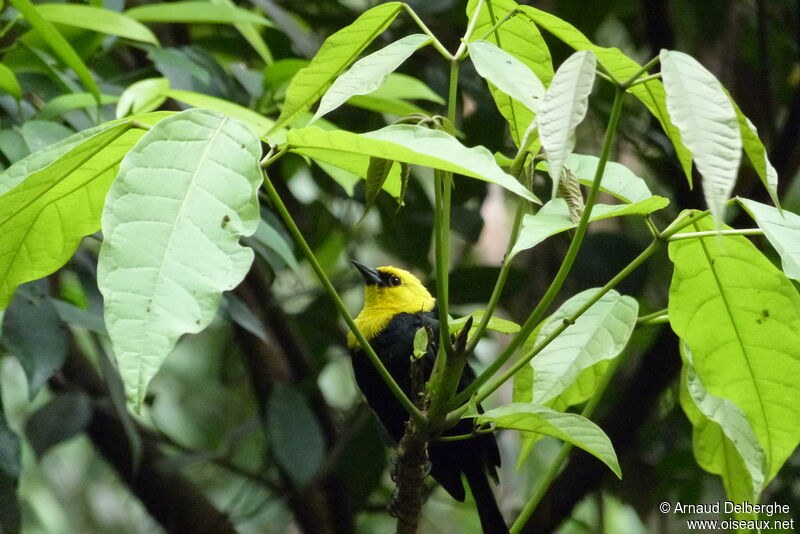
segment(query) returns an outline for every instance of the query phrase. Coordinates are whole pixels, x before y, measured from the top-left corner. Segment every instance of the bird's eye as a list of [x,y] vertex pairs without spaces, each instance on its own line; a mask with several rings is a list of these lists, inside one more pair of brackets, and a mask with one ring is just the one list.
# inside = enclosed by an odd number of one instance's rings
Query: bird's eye
[[401,285],[402,283],[399,277],[392,275],[390,279],[389,278],[390,286],[395,287]]

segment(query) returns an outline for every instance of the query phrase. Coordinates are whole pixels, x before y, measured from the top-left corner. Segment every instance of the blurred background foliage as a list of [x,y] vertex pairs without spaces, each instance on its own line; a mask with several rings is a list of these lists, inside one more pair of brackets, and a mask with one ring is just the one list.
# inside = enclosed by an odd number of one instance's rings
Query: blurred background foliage
[[[261,533],[393,532],[394,522],[384,509],[391,492],[389,443],[355,388],[345,344],[345,328],[305,262],[297,261],[280,224],[265,206],[260,233],[248,240],[259,255],[242,286],[226,296],[217,320],[204,333],[183,338],[151,385],[144,416],[133,421],[120,407],[119,381],[109,363],[102,323],[102,301],[94,281],[99,240],[88,237],[68,264],[44,283],[26,284],[7,313],[0,364],[0,397],[7,421],[0,420],[0,451],[21,447],[21,465],[0,465],[0,531],[32,533],[256,532]],[[376,2],[365,0],[243,0],[238,6],[271,19],[275,26],[258,28],[269,52],[255,50],[232,24],[148,23],[161,47],[62,24],[57,25],[89,68],[106,102],[100,115],[80,83],[9,4],[0,12],[2,63],[19,80],[19,100],[5,73],[0,73],[0,166],[4,167],[74,132],[115,117],[120,95],[138,81],[165,77],[169,89],[211,95],[276,118],[290,77],[312,57],[324,39]],[[800,211],[798,130],[800,117],[800,2],[787,0],[601,0],[544,0],[530,3],[571,22],[597,44],[617,47],[643,63],[664,47],[689,52],[715,73],[759,129],[779,176],[783,206]],[[719,479],[699,469],[692,457],[691,428],[678,404],[679,355],[676,337],[665,325],[637,331],[596,419],[615,445],[625,477],[619,482],[590,456],[576,451],[530,522],[531,532],[682,532],[681,518],[658,513],[660,501],[711,502],[725,499]],[[432,180],[428,170],[414,169],[403,208],[385,194],[362,222],[364,185],[334,170],[312,167],[300,156],[286,156],[271,170],[272,178],[322,264],[355,312],[361,304],[361,283],[348,264],[351,257],[372,265],[394,264],[415,271],[432,286]],[[451,296],[453,313],[464,314],[486,304],[497,274],[511,217],[501,193],[480,180],[457,180],[454,194]],[[646,179],[653,192],[673,200],[661,224],[684,208],[703,206],[698,189],[689,189],[667,139],[642,106],[628,100],[613,157]],[[408,99],[389,93],[345,106],[326,117],[338,127],[360,132],[378,128],[415,109],[442,115],[448,68],[429,46],[412,57],[399,71],[424,81]],[[650,241],[645,229],[619,218],[592,226],[563,295],[603,284]],[[569,242],[562,234],[517,257],[501,305],[501,314],[520,323],[551,280]],[[461,77],[462,142],[512,154],[506,126],[483,82],[465,62]],[[502,510],[513,517],[558,446],[545,439],[517,471],[518,440],[509,433],[499,435],[504,461],[498,492]],[[423,513],[422,532],[478,532],[477,518],[469,504],[458,504],[436,488]],[[465,2],[458,0],[411,0],[411,4],[447,48],[454,49],[466,23]],[[625,281],[619,291],[638,297],[644,314],[665,307],[671,268],[663,255]],[[578,131],[577,152],[597,155],[613,94],[605,84],[597,84],[586,123]],[[796,453],[763,496],[800,511],[800,457]],[[56,372],[36,395],[29,395],[25,371],[16,357],[29,351],[53,355]],[[372,45],[372,50],[418,30],[404,15]],[[738,188],[747,197],[768,202],[751,168],[745,167]],[[188,101],[155,92],[146,106],[179,111]],[[501,336],[483,341],[474,365],[481,369],[504,341]],[[556,65],[570,53],[563,44],[547,36]],[[140,3],[102,0],[103,7],[118,12]],[[35,302],[39,312],[24,315],[24,302]],[[12,481],[20,476],[16,502]],[[510,390],[497,393],[509,401]]]

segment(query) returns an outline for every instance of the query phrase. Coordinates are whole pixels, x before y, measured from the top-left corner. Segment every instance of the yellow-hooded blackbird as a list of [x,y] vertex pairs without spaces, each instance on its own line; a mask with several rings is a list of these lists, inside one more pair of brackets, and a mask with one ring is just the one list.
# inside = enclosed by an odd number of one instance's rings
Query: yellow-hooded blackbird
[[[352,261],[365,280],[365,304],[355,322],[386,368],[404,392],[411,398],[411,359],[413,355],[413,342],[417,330],[427,325],[433,329],[433,340],[438,340],[438,322],[436,318],[436,301],[418,279],[408,271],[389,266],[373,269]],[[461,478],[464,474],[473,494],[484,534],[506,534],[508,530],[493,495],[488,478],[497,481],[496,468],[500,466],[500,455],[494,435],[482,434],[472,439],[452,441],[431,441],[428,450],[432,475],[455,500],[465,500],[465,489]],[[392,394],[364,353],[354,335],[350,331],[348,339],[356,381],[370,406],[395,442],[402,438],[408,414]],[[465,419],[444,435],[468,435],[473,429],[473,420]],[[436,343],[423,358],[423,372],[427,381],[436,355]],[[459,392],[475,379],[475,372],[467,364],[461,379]]]

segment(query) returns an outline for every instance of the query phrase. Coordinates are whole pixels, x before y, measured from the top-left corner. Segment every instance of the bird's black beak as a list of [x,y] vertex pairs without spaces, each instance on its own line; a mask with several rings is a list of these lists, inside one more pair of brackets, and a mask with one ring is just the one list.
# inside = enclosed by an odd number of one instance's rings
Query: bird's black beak
[[384,285],[384,283],[380,276],[379,272],[377,270],[368,267],[352,259],[351,262],[356,268],[360,273],[364,279],[366,285],[376,285],[380,286]]

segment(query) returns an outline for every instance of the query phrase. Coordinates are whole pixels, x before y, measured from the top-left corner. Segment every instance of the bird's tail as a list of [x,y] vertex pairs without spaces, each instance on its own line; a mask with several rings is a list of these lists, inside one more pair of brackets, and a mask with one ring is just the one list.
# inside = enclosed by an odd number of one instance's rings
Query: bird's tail
[[486,472],[481,469],[467,472],[466,476],[476,502],[477,509],[484,534],[508,534],[509,530],[499,509],[490,485],[488,479]]

